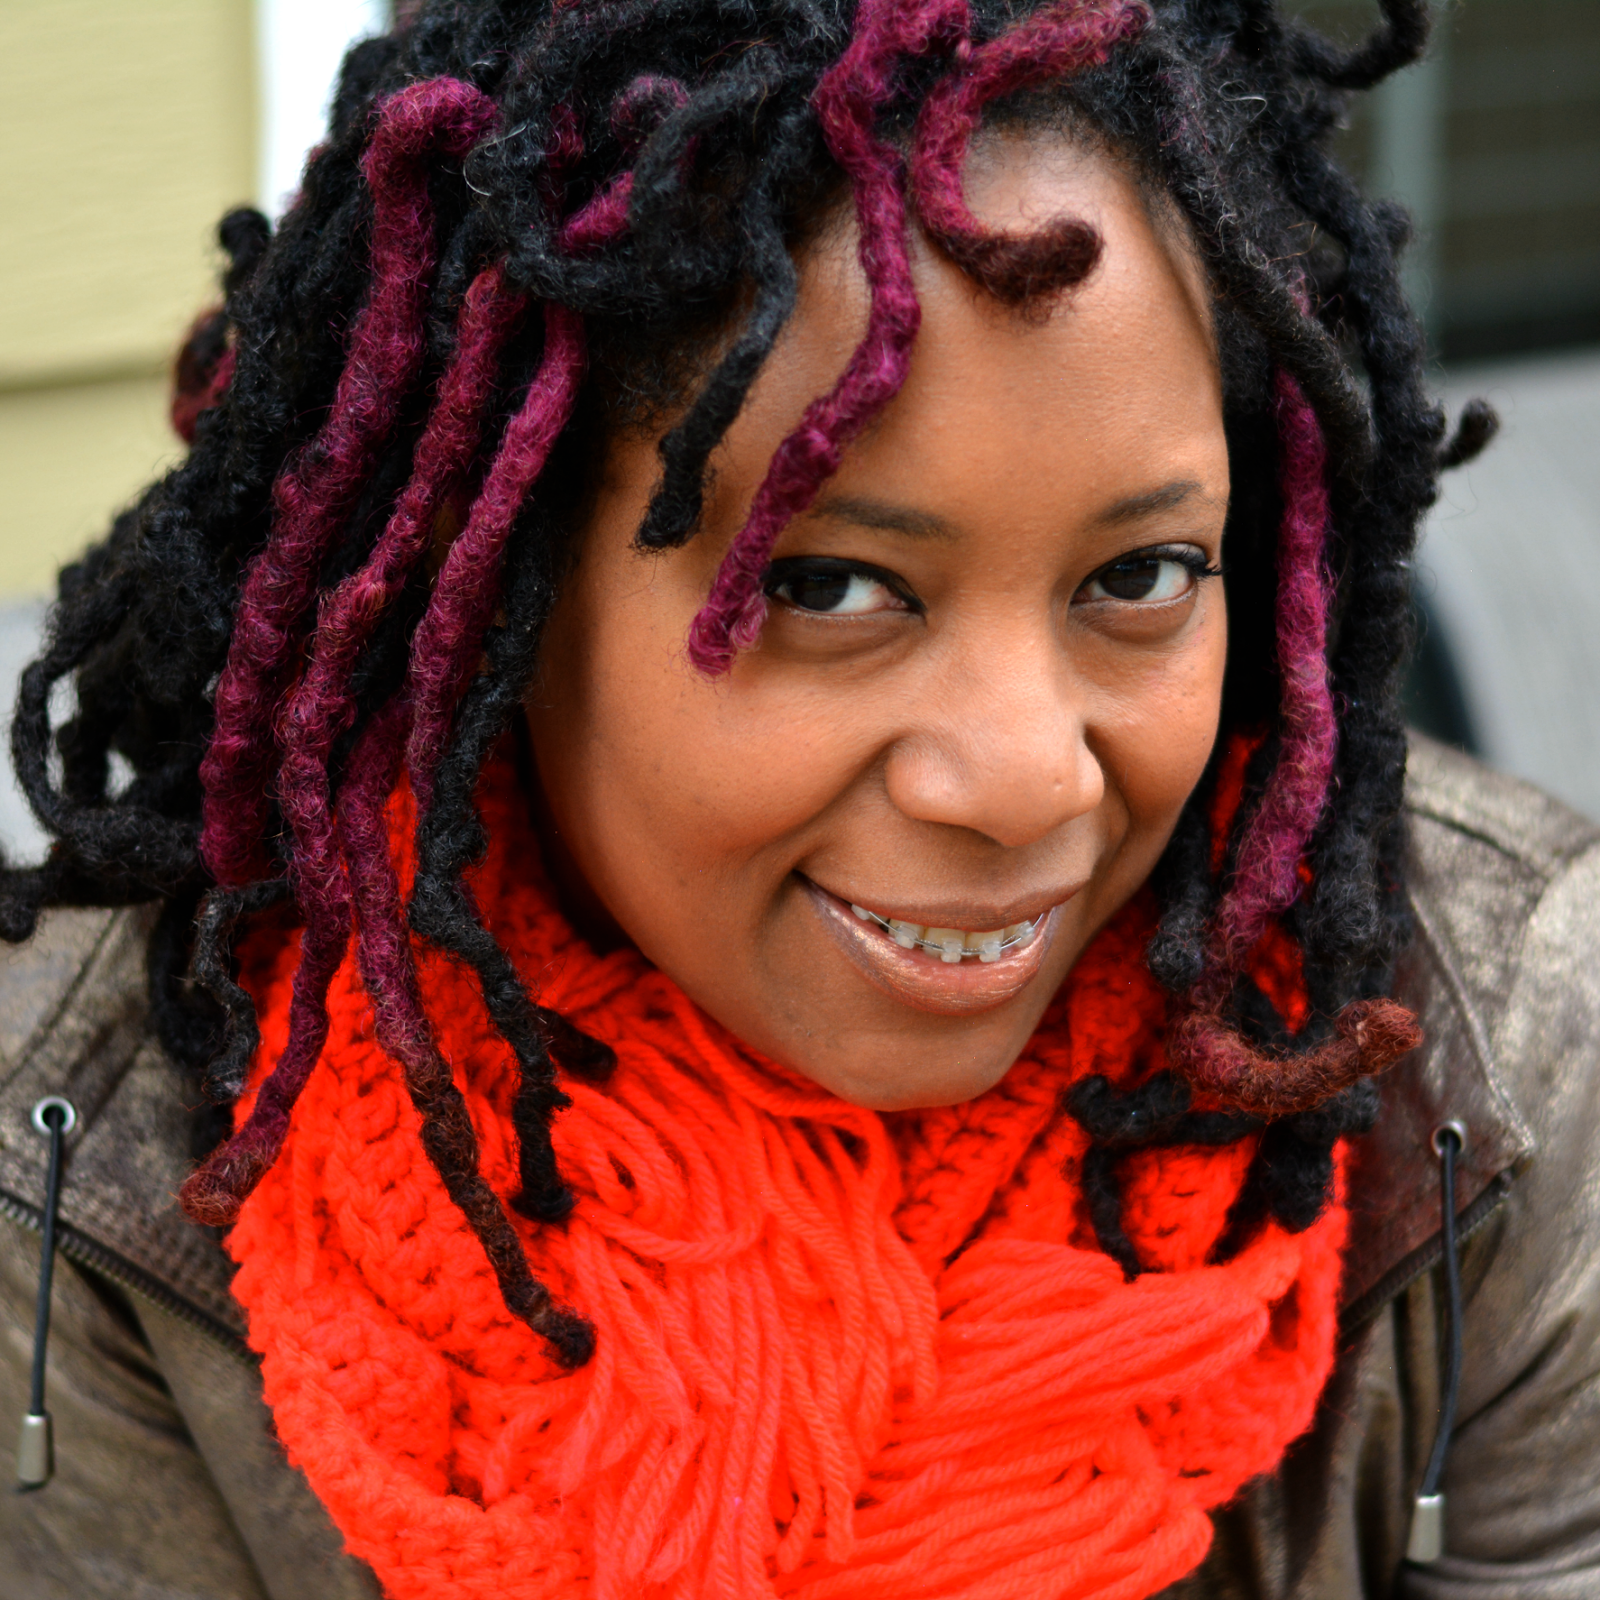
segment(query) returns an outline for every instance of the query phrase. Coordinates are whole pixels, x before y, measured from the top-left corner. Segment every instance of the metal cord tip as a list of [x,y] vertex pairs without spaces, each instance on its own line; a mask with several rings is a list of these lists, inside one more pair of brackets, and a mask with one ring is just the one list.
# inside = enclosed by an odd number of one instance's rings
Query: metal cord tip
[[1419,1564],[1430,1564],[1439,1560],[1442,1554],[1445,1496],[1441,1493],[1430,1495],[1419,1495],[1416,1500],[1406,1555],[1408,1561]]
[[26,1490],[42,1487],[51,1479],[54,1469],[52,1423],[48,1413],[30,1414],[23,1417],[17,1452],[17,1476],[19,1488]]

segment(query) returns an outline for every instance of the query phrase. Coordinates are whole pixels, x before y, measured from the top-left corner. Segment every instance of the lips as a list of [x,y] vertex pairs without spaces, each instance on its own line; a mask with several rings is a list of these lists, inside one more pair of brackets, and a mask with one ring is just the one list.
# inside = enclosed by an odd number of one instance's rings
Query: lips
[[877,989],[919,1010],[948,1014],[969,1014],[1002,1005],[1020,993],[1038,974],[1059,930],[1065,901],[1053,907],[1035,922],[1031,937],[1013,942],[986,960],[965,959],[953,962],[918,945],[905,949],[882,924],[891,919],[873,914],[864,919],[851,905],[802,876],[801,880],[825,930],[859,973]]

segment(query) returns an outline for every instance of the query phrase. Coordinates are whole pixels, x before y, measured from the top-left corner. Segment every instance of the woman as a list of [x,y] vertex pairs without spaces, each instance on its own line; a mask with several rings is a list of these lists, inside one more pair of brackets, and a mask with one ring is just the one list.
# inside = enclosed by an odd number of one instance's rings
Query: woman
[[[40,921],[13,1011],[4,1187],[19,1220],[41,1222],[42,1140],[9,1131],[32,1109],[66,1158],[52,1369],[60,1458],[55,1480],[4,1512],[26,1593],[508,1595],[1577,1594],[1594,1578],[1596,1376],[1593,983],[1582,968],[1594,831],[1535,796],[1424,751],[1406,825],[1395,683],[1406,645],[1408,551],[1439,471],[1488,437],[1478,410],[1447,446],[1394,272],[1403,219],[1362,201],[1321,149],[1343,98],[1418,54],[1426,16],[1395,0],[1371,43],[1347,56],[1257,4],[1067,0],[1047,5],[438,6],[351,56],[328,143],[277,236],[234,216],[227,307],[192,341],[180,414],[194,449],[64,582],[47,652],[23,684],[17,766],[59,843],[46,867],[6,879],[6,932],[23,940],[44,907],[159,902],[157,915],[58,912]],[[49,1477],[39,1388],[27,1402],[32,1484]],[[19,1325],[34,1307],[20,1231],[7,1270]],[[205,1097],[193,1168],[183,1176],[183,1108]],[[77,710],[52,734],[50,687],[72,673]],[[149,1012],[129,993],[147,940]],[[1437,1281],[1467,1305],[1437,1321]]]

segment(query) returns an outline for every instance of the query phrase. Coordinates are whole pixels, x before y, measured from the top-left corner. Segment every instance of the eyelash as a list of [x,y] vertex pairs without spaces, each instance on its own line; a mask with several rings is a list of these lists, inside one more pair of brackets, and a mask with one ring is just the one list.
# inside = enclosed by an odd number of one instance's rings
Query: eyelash
[[[804,606],[781,592],[787,587],[805,578],[836,582],[863,578],[878,584],[895,597],[908,612],[920,615],[926,608],[896,575],[874,565],[841,558],[819,557],[792,557],[773,562],[763,585],[767,596],[785,602],[804,614],[818,616],[836,614],[824,609]],[[1119,568],[1129,568],[1147,563],[1169,561],[1183,567],[1196,581],[1222,576],[1222,567],[1213,564],[1192,545],[1163,545],[1138,548],[1120,555],[1088,576],[1080,587],[1079,594]],[[1118,603],[1115,597],[1108,597],[1099,603]],[[873,614],[848,612],[841,615]],[[1140,604],[1138,600],[1119,603]]]
[[828,611],[803,606],[780,593],[784,588],[805,578],[837,581],[864,578],[882,586],[910,613],[921,615],[926,607],[895,574],[871,564],[841,558],[819,557],[783,558],[772,563],[764,583],[764,590],[768,597],[782,600],[804,615],[829,616]]
[[[1209,562],[1202,552],[1190,545],[1155,545],[1130,551],[1107,563],[1086,578],[1080,587],[1079,594],[1118,569],[1169,561],[1184,568],[1196,582],[1222,576],[1222,567]],[[1125,601],[1131,605],[1139,601]]]

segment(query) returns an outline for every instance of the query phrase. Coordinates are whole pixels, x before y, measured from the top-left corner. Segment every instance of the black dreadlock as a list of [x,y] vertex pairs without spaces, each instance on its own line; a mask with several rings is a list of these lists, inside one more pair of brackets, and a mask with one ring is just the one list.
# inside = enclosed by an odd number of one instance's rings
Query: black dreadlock
[[[55,840],[44,866],[0,873],[0,937],[23,940],[46,906],[163,902],[150,952],[154,1017],[169,1051],[200,1068],[218,1102],[237,1095],[256,1040],[254,1013],[228,955],[237,927],[286,899],[297,838],[268,794],[264,877],[217,886],[200,855],[201,773],[247,565],[273,529],[273,485],[313,447],[333,411],[353,329],[372,300],[379,220],[365,171],[381,106],[409,85],[453,79],[496,104],[500,131],[426,171],[435,267],[425,289],[423,355],[317,569],[287,638],[297,648],[315,629],[315,600],[368,561],[412,474],[432,395],[456,359],[468,290],[496,265],[508,293],[578,313],[588,329],[590,387],[515,525],[481,665],[460,701],[420,827],[411,927],[477,970],[490,1015],[521,1063],[522,1209],[553,1221],[571,1205],[549,1146],[557,1070],[604,1072],[607,1052],[535,1001],[477,915],[463,875],[485,846],[473,799],[478,773],[528,690],[544,621],[566,569],[587,427],[675,414],[640,543],[663,548],[692,536],[710,458],[795,304],[794,252],[822,213],[849,190],[819,127],[813,93],[854,35],[853,0],[605,0],[554,9],[546,0],[434,0],[394,35],[360,44],[346,60],[329,133],[276,235],[251,211],[225,218],[220,236],[231,257],[222,310],[196,328],[180,387],[197,394],[231,361],[226,383],[194,417],[191,453],[62,576],[43,654],[24,675],[13,732],[14,762],[35,813]],[[1263,0],[1155,0],[1155,23],[1097,67],[990,108],[1020,122],[1062,116],[1095,129],[1180,211],[1215,283],[1235,492],[1226,537],[1231,571],[1269,574],[1279,517],[1271,372],[1286,371],[1309,399],[1329,444],[1338,595],[1331,666],[1341,725],[1336,777],[1311,846],[1312,886],[1286,919],[1303,951],[1314,1020],[1295,1038],[1248,983],[1235,984],[1230,1015],[1246,1038],[1289,1059],[1321,1042],[1350,1001],[1385,994],[1409,930],[1400,875],[1403,742],[1396,687],[1409,636],[1409,559],[1440,468],[1469,458],[1494,430],[1491,413],[1470,409],[1452,443],[1422,386],[1422,339],[1399,288],[1404,217],[1363,198],[1326,152],[1346,97],[1418,57],[1428,34],[1425,0],[1381,0],[1382,25],[1359,49],[1343,53]],[[1095,1221],[1109,1252],[1136,1271],[1116,1215],[1115,1158],[1134,1143],[1239,1137],[1251,1119],[1191,1113],[1183,1085],[1166,1078],[1121,1101],[1086,1084],[1071,1107],[1092,1133]],[[1267,1214],[1303,1227],[1324,1201],[1332,1142],[1373,1115],[1370,1083],[1269,1127],[1231,1233]],[[1164,915],[1149,958],[1162,982],[1182,994],[1199,982],[1226,873],[1213,872],[1208,821],[1216,762],[1186,809],[1155,879]],[[326,768],[334,807],[363,734],[396,705],[429,581],[419,565],[363,651]],[[1228,728],[1274,727],[1277,699],[1269,577],[1230,589],[1231,652],[1223,718]],[[533,318],[500,349],[478,460],[488,456],[544,358],[545,336]],[[936,52],[901,62],[878,122],[907,139],[918,107],[948,64]],[[627,172],[626,227],[579,249],[566,229]],[[975,0],[973,40],[991,38],[1037,10],[1032,0]],[[1270,737],[1249,772],[1235,842],[1276,765]],[[51,690],[66,677],[77,689],[73,716],[52,729]],[[443,1134],[428,1146],[446,1166],[472,1157]],[[133,776],[110,790],[113,752]]]

